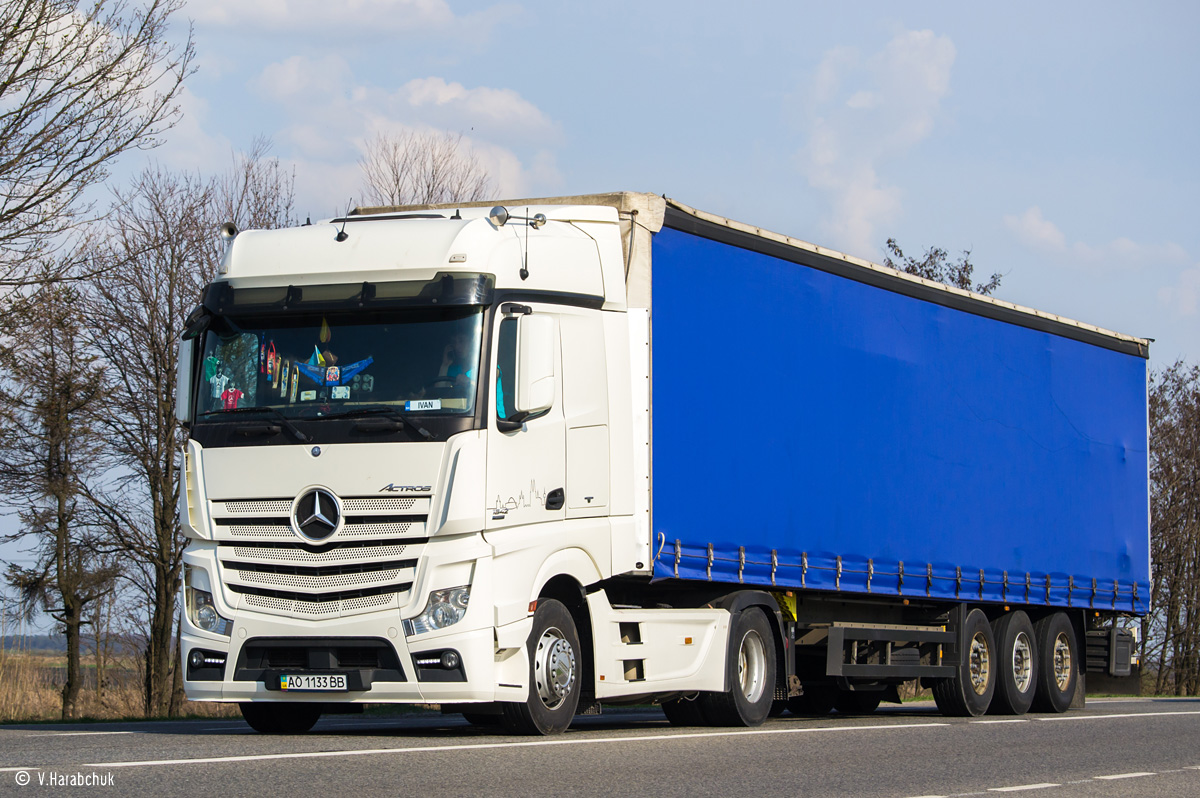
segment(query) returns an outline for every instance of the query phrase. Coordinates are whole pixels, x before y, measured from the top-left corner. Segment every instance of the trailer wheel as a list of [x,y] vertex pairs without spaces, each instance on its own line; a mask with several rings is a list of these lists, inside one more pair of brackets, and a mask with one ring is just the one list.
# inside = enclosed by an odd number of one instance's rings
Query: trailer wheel
[[882,700],[884,693],[881,689],[872,691],[842,691],[836,696],[834,707],[839,713],[847,715],[867,715],[875,712]]
[[973,609],[966,617],[962,637],[966,642],[964,651],[960,652],[960,661],[955,677],[937,680],[932,689],[935,701],[942,714],[949,716],[980,716],[987,710],[994,694],[996,681],[996,646],[990,623],[981,609]]
[[766,720],[773,700],[776,675],[775,644],[770,625],[762,611],[753,606],[738,613],[732,620],[726,666],[726,682],[729,686],[728,692],[719,693],[702,693],[699,699],[704,716],[715,726],[758,726]]
[[539,599],[533,618],[533,627],[527,645],[530,663],[529,694],[525,702],[501,702],[504,726],[513,734],[548,735],[564,732],[573,720],[580,696],[582,665],[580,658],[581,648],[575,625],[570,613],[562,603],[553,599]]
[[319,704],[270,702],[259,703],[245,702],[238,704],[244,719],[257,732],[263,734],[299,734],[309,731],[321,717],[321,708]]
[[661,707],[669,723],[673,726],[679,726],[683,727],[708,725],[698,696],[693,698],[679,698],[662,702]]
[[1056,612],[1038,621],[1034,626],[1034,634],[1038,655],[1037,683],[1032,705],[1034,711],[1060,713],[1065,712],[1071,705],[1077,685],[1076,670],[1078,666],[1077,644],[1074,628],[1064,612]]
[[832,686],[808,683],[803,685],[803,695],[788,698],[788,709],[794,715],[808,717],[822,717],[828,715],[833,709],[839,694],[838,690]]
[[1038,658],[1033,626],[1025,612],[1015,611],[1002,616],[993,623],[993,632],[999,654],[999,664],[995,693],[988,712],[996,714],[1021,715],[1028,711],[1035,696]]

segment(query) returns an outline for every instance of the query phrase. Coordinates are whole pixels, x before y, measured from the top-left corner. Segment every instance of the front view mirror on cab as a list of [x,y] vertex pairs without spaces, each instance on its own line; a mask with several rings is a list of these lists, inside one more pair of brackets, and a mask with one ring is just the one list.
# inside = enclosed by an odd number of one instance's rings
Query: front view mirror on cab
[[498,342],[497,415],[502,429],[517,429],[522,423],[545,413],[552,407],[557,385],[555,343],[558,335],[556,319],[552,316],[533,313],[521,306],[522,315],[506,318],[500,324]]

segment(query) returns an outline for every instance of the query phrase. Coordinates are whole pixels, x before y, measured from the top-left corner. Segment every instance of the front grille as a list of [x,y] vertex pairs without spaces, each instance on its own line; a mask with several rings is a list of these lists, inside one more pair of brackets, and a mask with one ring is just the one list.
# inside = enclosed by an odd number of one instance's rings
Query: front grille
[[301,618],[334,618],[401,605],[416,578],[416,566],[424,546],[430,499],[426,497],[350,497],[341,499],[344,518],[340,529],[330,538],[315,545],[294,534],[290,517],[294,503],[291,499],[212,501],[212,513],[221,579],[230,591],[241,594],[243,606],[266,613]]

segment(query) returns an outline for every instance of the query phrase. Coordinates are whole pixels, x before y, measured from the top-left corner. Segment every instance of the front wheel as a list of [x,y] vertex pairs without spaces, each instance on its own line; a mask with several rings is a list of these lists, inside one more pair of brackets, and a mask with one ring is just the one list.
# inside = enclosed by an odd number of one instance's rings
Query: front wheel
[[525,702],[505,702],[501,704],[504,725],[512,734],[549,735],[564,732],[573,720],[581,692],[581,649],[575,625],[570,613],[562,603],[553,599],[540,599],[537,604],[533,620],[533,628],[527,644],[528,657],[530,661],[529,694]]
[[773,702],[776,677],[775,645],[769,622],[761,610],[752,607],[739,612],[732,620],[727,657],[727,693],[703,693],[699,698],[704,716],[715,726],[759,726],[767,719]]
[[247,723],[257,732],[264,734],[299,734],[309,731],[319,719],[321,714],[321,705],[300,703],[276,703],[270,702],[256,703],[247,702],[238,704],[242,714]]

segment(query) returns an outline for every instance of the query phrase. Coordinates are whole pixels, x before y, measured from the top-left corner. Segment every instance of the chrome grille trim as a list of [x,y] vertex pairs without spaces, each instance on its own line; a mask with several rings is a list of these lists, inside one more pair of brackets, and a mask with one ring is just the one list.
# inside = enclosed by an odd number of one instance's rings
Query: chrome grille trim
[[292,498],[211,501],[214,537],[218,543],[218,569],[225,588],[238,596],[244,609],[296,618],[334,618],[399,606],[406,601],[416,576],[416,565],[426,542],[427,518],[432,506],[430,496],[363,496],[340,497],[343,519],[340,529],[329,539],[318,544],[304,543],[291,528]]

